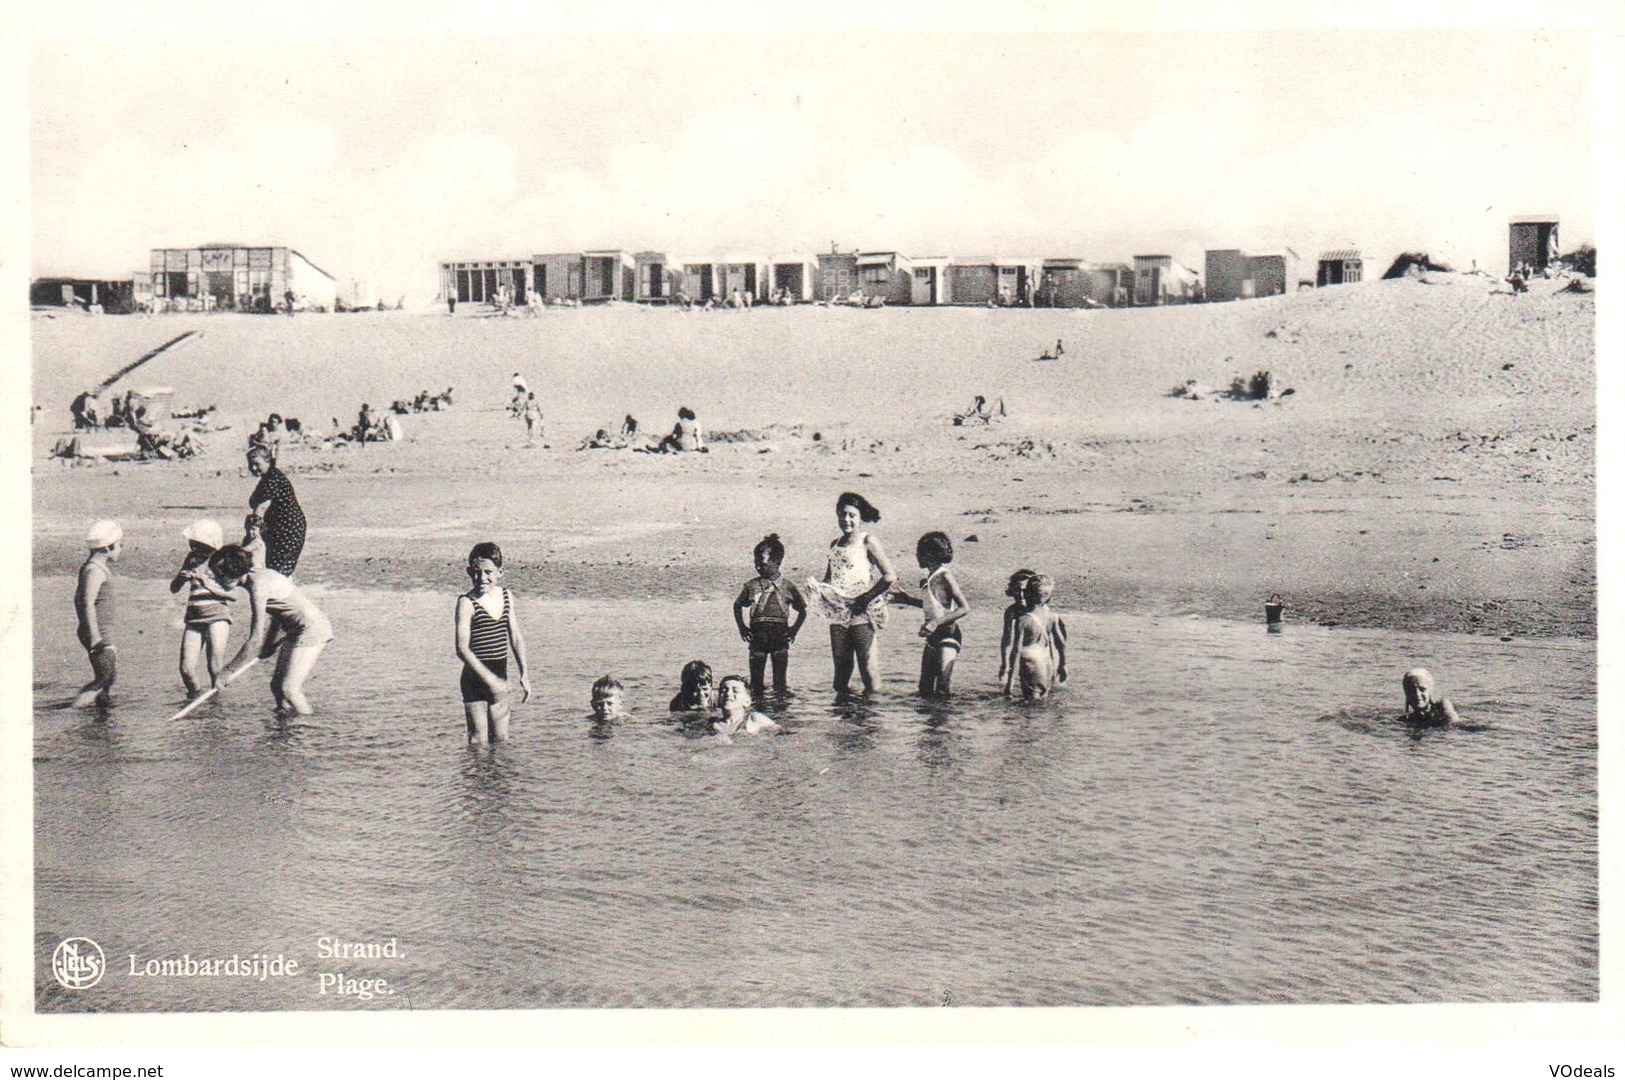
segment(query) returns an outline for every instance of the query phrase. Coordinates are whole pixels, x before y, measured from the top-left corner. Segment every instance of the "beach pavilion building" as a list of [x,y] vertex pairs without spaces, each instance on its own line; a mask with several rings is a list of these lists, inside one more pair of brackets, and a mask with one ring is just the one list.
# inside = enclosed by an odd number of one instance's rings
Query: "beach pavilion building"
[[1559,221],[1555,213],[1514,217],[1509,221],[1509,274],[1527,261],[1537,273],[1560,258],[1558,233]]
[[133,275],[128,279],[99,279],[68,277],[42,277],[30,282],[30,306],[74,308],[88,311],[95,307],[106,313],[130,313],[136,309],[136,277],[146,275]]
[[440,264],[440,296],[445,297],[455,296],[459,303],[495,303],[505,289],[509,303],[519,305],[527,304],[532,287],[532,261],[527,258],[444,262]]
[[1322,252],[1319,257],[1317,265],[1316,287],[1334,285],[1356,283],[1363,279],[1363,262],[1361,254],[1357,249],[1336,249]]
[[151,248],[149,265],[154,310],[198,310],[270,311],[284,306],[290,293],[295,309],[332,311],[337,297],[337,280],[293,248],[270,246],[257,247],[230,243],[217,243],[188,248]]
[[1133,257],[1134,275],[1133,302],[1135,306],[1152,306],[1189,302],[1199,297],[1200,279],[1196,273],[1167,255],[1137,255]]

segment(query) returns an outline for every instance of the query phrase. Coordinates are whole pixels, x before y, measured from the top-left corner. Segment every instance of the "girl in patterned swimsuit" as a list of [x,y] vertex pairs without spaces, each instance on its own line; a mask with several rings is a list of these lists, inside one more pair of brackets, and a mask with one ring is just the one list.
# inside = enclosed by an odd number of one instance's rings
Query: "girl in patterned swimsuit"
[[467,571],[473,588],[458,598],[456,609],[456,653],[464,664],[460,683],[470,743],[500,742],[507,738],[512,701],[507,669],[510,650],[517,662],[521,704],[530,696],[525,642],[509,590],[499,586],[502,570],[502,554],[498,544],[487,542],[476,544],[469,553]]
[[884,597],[895,581],[895,573],[880,541],[861,529],[860,524],[880,521],[880,512],[861,495],[847,491],[837,499],[836,514],[841,536],[831,543],[826,571],[823,580],[807,579],[808,596],[816,602],[829,623],[834,670],[834,689],[838,695],[846,695],[855,665],[860,675],[866,696],[873,691],[877,670],[875,631],[884,625],[886,612]]

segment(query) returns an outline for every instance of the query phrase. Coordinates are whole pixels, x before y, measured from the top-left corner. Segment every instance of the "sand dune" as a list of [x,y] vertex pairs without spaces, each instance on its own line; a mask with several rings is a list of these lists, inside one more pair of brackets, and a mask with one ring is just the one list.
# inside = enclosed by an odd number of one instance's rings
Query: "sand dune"
[[[820,569],[836,493],[857,486],[884,507],[884,538],[904,564],[920,531],[945,527],[960,543],[964,578],[992,605],[1014,566],[1039,563],[1057,572],[1067,606],[1204,611],[1254,619],[1266,594],[1283,591],[1296,618],[1502,633],[1594,634],[1594,299],[1540,280],[1518,297],[1480,275],[1434,274],[1246,302],[1148,310],[1073,311],[770,309],[702,314],[619,306],[509,319],[403,313],[284,317],[209,316],[35,320],[33,397],[48,410],[35,430],[36,560],[44,570],[70,566],[84,520],[111,514],[127,520],[132,573],[168,573],[177,531],[202,505],[230,523],[249,490],[238,453],[251,420],[275,408],[318,428],[420,390],[456,386],[458,405],[447,413],[406,417],[410,442],[287,456],[313,527],[306,574],[333,582],[458,588],[456,562],[472,539],[494,534],[516,549],[538,588],[558,593],[671,589],[721,597],[749,574],[748,547],[769,529],[791,541],[791,561]],[[136,371],[120,386],[173,385],[177,404],[216,404],[234,429],[216,436],[201,463],[67,468],[44,457],[66,425],[68,399],[158,343],[192,327],[204,333]],[[708,430],[754,433],[702,457],[571,451],[582,437],[633,412],[649,431],[668,428],[680,403],[695,408]],[[1190,401],[1166,395],[1189,378],[1214,387],[1265,368],[1292,395],[1272,402]],[[542,393],[551,449],[523,450],[523,428],[500,410],[516,368]],[[977,394],[1004,399],[1010,418],[996,426],[954,427],[950,418]],[[1057,363],[1033,362],[1060,339],[1066,351]]]

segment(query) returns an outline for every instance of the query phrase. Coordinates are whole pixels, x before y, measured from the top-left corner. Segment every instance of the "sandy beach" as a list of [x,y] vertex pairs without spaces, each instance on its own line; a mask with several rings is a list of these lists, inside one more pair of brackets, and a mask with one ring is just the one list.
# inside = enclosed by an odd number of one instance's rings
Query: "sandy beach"
[[[616,305],[505,319],[463,310],[296,316],[35,317],[34,324],[34,573],[71,574],[89,520],[114,516],[126,527],[125,575],[167,578],[184,551],[179,531],[200,515],[237,528],[252,484],[240,453],[255,422],[274,409],[318,432],[353,423],[358,407],[455,386],[453,409],[405,416],[405,442],[283,452],[311,526],[300,577],[333,586],[461,590],[461,561],[474,540],[497,539],[509,554],[509,584],[529,595],[728,599],[751,574],[750,547],[769,530],[785,538],[789,574],[821,572],[837,493],[858,489],[884,512],[876,532],[910,580],[916,537],[943,528],[956,542],[956,570],[974,606],[1001,605],[1005,576],[1021,565],[1052,572],[1061,610],[1201,614],[1260,621],[1265,599],[1280,593],[1290,621],[1511,636],[1595,636],[1594,297],[1539,280],[1523,296],[1482,275],[1436,273],[1236,303],[1136,310],[784,309],[704,313]],[[175,406],[215,404],[229,429],[208,434],[206,456],[187,462],[63,462],[49,458],[73,395],[184,330],[203,331],[127,376],[114,389],[173,386]],[[652,434],[669,430],[680,404],[695,409],[713,445],[707,455],[575,449],[583,438],[631,413]],[[1265,369],[1285,395],[1268,403],[1170,397],[1187,380],[1216,389]],[[543,398],[547,446],[526,449],[523,425],[504,409],[516,369]],[[952,423],[977,393],[1006,405],[1007,419],[991,425]],[[1060,360],[1035,360],[1062,341]]]

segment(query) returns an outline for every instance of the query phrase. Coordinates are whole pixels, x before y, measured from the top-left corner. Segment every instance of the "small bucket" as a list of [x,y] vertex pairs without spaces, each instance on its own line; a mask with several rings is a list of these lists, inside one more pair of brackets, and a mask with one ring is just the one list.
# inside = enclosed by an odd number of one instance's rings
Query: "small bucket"
[[1284,605],[1279,594],[1272,594],[1265,605],[1266,623],[1273,626],[1280,624]]

